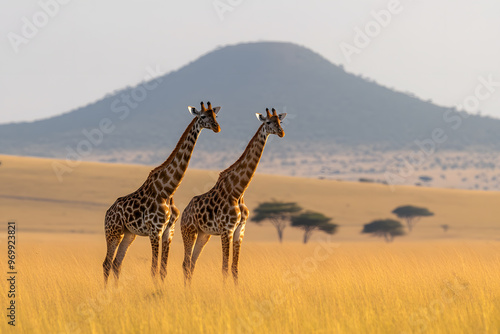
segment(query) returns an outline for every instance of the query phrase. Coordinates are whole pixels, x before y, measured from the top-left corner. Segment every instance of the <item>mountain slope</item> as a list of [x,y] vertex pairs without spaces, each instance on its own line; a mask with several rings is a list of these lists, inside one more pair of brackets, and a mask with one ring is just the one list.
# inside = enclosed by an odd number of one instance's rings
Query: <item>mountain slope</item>
[[[203,133],[196,148],[206,153],[234,151],[231,158],[238,155],[259,125],[253,113],[264,111],[266,107],[274,107],[289,114],[285,123],[286,137],[267,149],[276,152],[278,160],[286,154],[297,154],[318,150],[330,153],[340,147],[362,146],[381,149],[400,149],[415,146],[414,141],[431,138],[433,129],[441,128],[448,138],[439,146],[448,149],[462,149],[480,146],[498,149],[500,141],[500,120],[477,116],[463,118],[457,114],[444,114],[450,111],[399,92],[394,91],[349,73],[306,48],[288,43],[264,42],[228,46],[209,53],[180,69],[148,83],[149,87],[157,86],[150,90],[141,85],[121,90],[98,101],[59,116],[37,122],[0,125],[0,153],[42,156],[64,157],[86,139],[82,131],[98,128],[104,118],[114,130],[95,141],[83,158],[97,158],[103,160],[132,160],[123,156],[134,155],[133,161],[155,162],[164,158],[174,146],[191,117],[187,111],[187,105],[197,105],[202,100],[223,106],[219,118],[222,130],[221,134]],[[127,96],[141,96],[128,106],[123,99]],[[457,130],[452,127],[457,125],[458,119],[462,122]],[[142,100],[141,90],[146,92],[146,98]],[[128,117],[122,118],[128,108]]]

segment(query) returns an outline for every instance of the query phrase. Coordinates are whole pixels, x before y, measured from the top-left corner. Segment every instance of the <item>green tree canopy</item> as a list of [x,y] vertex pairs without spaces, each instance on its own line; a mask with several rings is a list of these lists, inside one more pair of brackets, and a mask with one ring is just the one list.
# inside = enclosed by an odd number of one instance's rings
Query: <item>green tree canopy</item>
[[300,228],[304,230],[304,235],[303,242],[306,243],[309,241],[311,235],[314,230],[319,230],[329,234],[335,234],[337,231],[339,225],[331,223],[330,224],[331,218],[327,217],[320,213],[309,211],[307,211],[299,215],[292,216],[291,221],[291,226]]
[[410,205],[405,205],[403,206],[399,206],[391,212],[397,216],[397,217],[406,221],[409,231],[411,232],[413,228],[416,223],[421,217],[431,216],[435,215],[426,208],[418,207]]
[[275,201],[260,203],[259,205],[254,211],[254,215],[251,216],[251,221],[258,223],[269,220],[273,226],[277,229],[279,240],[282,243],[283,236],[283,232],[291,218],[292,215],[303,210],[300,206],[293,202],[282,202],[273,200]]
[[361,233],[365,233],[380,237],[384,237],[387,242],[391,242],[395,236],[400,236],[405,235],[404,227],[400,222],[392,219],[383,219],[379,220],[376,220],[364,225],[363,229]]

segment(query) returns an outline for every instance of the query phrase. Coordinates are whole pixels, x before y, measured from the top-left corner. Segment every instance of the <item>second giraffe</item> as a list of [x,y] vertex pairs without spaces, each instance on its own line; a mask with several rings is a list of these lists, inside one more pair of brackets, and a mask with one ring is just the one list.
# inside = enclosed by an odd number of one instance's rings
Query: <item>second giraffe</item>
[[285,134],[280,122],[285,118],[286,112],[278,115],[273,107],[272,114],[266,109],[267,116],[256,114],[262,124],[259,128],[241,156],[234,164],[220,173],[218,180],[212,189],[206,193],[193,198],[182,213],[181,224],[181,229],[185,250],[185,256],[183,264],[185,283],[190,283],[197,259],[212,235],[221,235],[223,261],[222,266],[224,281],[226,280],[228,273],[230,245],[233,244],[232,274],[236,284],[238,280],[238,264],[240,249],[244,234],[246,221],[249,215],[249,211],[244,202],[243,196],[252,179],[262,155],[268,136],[274,134],[284,138]]

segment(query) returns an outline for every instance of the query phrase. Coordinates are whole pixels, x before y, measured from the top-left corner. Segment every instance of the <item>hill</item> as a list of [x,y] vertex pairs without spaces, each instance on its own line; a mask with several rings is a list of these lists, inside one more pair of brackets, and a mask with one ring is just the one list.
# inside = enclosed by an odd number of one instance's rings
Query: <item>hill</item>
[[[369,179],[388,181],[387,173],[396,174],[397,184],[420,185],[420,177],[433,180],[425,186],[494,190],[500,189],[499,159],[500,139],[500,120],[456,112],[379,85],[372,81],[346,72],[311,50],[290,43],[260,42],[222,47],[201,57],[178,70],[133,87],[114,92],[100,100],[62,115],[35,122],[0,125],[0,154],[63,158],[92,161],[155,164],[165,159],[171,151],[191,118],[185,107],[209,100],[222,108],[219,118],[222,130],[219,135],[206,131],[200,136],[190,167],[219,170],[227,167],[239,156],[259,125],[253,114],[271,106],[289,114],[284,123],[286,134],[284,139],[272,138],[265,151],[270,153],[270,159],[262,161],[261,171],[271,174],[350,180]],[[414,171],[408,176],[408,163]]]
[[[378,184],[357,183],[257,174],[245,196],[246,203],[252,211],[259,203],[273,199],[297,202],[306,209],[317,211],[334,218],[335,223],[341,225],[335,240],[369,241],[374,239],[360,234],[362,225],[374,219],[394,217],[390,212],[397,206],[407,204],[427,207],[436,215],[421,220],[411,235],[400,239],[409,240],[451,238],[500,240],[500,232],[498,203],[500,196],[498,192],[473,191],[396,186],[393,192],[389,187]],[[142,185],[152,166],[112,164],[84,162],[59,182],[54,173],[52,165],[57,160],[8,156],[0,156],[2,163],[0,169],[0,220],[15,219],[22,232],[72,233],[103,233],[104,213],[117,197],[130,193]],[[206,191],[212,187],[218,176],[217,172],[190,169],[175,196],[177,206],[182,211],[192,197]],[[246,239],[256,241],[277,241],[275,229],[267,224],[260,227],[250,222],[246,232]],[[289,227],[285,231],[285,241],[301,241],[301,231]],[[450,230],[445,234],[440,227],[443,223],[450,225]],[[180,242],[180,238],[174,238],[175,242]]]
[[434,128],[443,128],[448,139],[439,145],[442,149],[462,149],[480,146],[499,149],[500,139],[500,120],[477,116],[463,118],[458,131],[454,130],[459,114],[447,113],[451,111],[402,93],[383,87],[372,81],[350,74],[309,49],[289,43],[261,42],[222,47],[175,71],[137,86],[115,92],[100,100],[62,115],[35,122],[0,125],[0,153],[55,157],[64,157],[82,141],[86,139],[82,131],[98,128],[101,120],[107,118],[113,123],[113,129],[83,158],[113,161],[159,162],[172,149],[190,118],[185,106],[209,100],[223,107],[220,118],[223,136],[207,136],[198,144],[209,154],[216,152],[225,157],[224,151],[242,148],[258,126],[253,114],[272,106],[290,114],[286,123],[286,139],[278,147],[269,149],[278,152],[277,160],[287,156],[315,151],[331,153],[342,147],[367,147],[373,149],[405,149],[415,145],[414,141],[431,138]]

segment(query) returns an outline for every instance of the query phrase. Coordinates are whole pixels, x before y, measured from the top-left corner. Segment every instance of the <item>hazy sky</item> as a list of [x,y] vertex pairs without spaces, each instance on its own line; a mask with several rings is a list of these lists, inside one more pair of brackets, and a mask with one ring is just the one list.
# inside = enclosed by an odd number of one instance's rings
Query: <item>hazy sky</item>
[[[475,101],[483,114],[500,117],[500,4],[497,0],[396,0],[374,1],[352,0],[337,1],[317,0],[310,1],[216,0],[185,1],[77,0],[2,0],[0,4],[0,111],[0,123],[39,119],[65,112],[96,100],[113,91],[142,81],[152,69],[164,73],[175,70],[217,47],[241,42],[270,40],[294,42],[314,50],[336,64],[343,64],[347,71],[368,77],[386,86],[412,93],[441,105],[455,106],[467,101],[472,111]],[[360,36],[359,30],[368,32],[370,36]],[[379,12],[378,24],[372,11]]]

